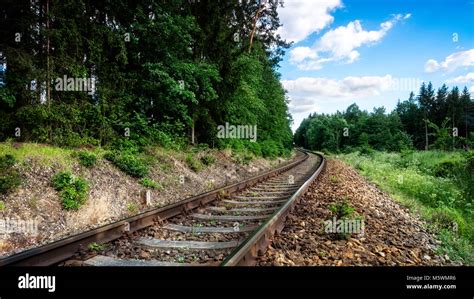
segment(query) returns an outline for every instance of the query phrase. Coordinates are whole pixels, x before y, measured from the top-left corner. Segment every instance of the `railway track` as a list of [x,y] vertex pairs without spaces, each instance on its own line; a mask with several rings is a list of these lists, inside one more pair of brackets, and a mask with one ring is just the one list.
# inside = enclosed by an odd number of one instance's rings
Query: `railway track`
[[[163,266],[254,265],[259,254],[263,253],[269,244],[274,233],[280,231],[283,227],[287,216],[309,185],[323,170],[325,166],[324,156],[307,152],[299,151],[295,162],[239,183],[221,188],[168,206],[150,211],[74,236],[11,256],[0,260],[0,265],[75,265],[98,266]],[[102,244],[90,251],[90,244]]]

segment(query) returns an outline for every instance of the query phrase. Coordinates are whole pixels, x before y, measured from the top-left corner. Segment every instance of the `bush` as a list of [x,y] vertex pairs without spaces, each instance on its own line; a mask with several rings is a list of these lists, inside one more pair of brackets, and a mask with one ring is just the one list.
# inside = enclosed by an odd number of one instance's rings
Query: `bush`
[[115,151],[107,153],[104,157],[111,162],[121,170],[126,173],[133,177],[140,178],[147,176],[149,172],[149,168],[147,164],[141,159],[135,155],[128,152],[120,153]]
[[207,166],[211,165],[215,163],[215,158],[212,156],[207,155],[200,158],[200,159],[203,164]]
[[88,151],[81,151],[73,154],[74,157],[75,155],[78,159],[79,160],[79,164],[85,167],[91,167],[96,164],[97,160],[97,156],[95,154],[87,152]]
[[188,154],[186,158],[186,162],[189,168],[193,170],[194,172],[198,172],[202,170],[202,165],[199,160],[195,159],[193,155],[192,154]]
[[16,160],[14,156],[7,154],[1,157],[0,158],[0,170],[5,170],[12,167],[16,164]]
[[273,158],[277,157],[280,153],[279,148],[276,142],[270,140],[266,140],[266,141],[261,142],[261,150],[263,157],[268,158],[266,157]]
[[74,177],[70,172],[62,172],[55,174],[52,178],[52,184],[55,189],[60,192],[60,196],[63,208],[67,210],[76,210],[80,208],[80,206],[84,204],[87,198],[88,186],[87,182],[83,179]]
[[11,155],[6,155],[0,157],[0,193],[5,194],[11,192],[21,185],[21,178],[18,170],[13,168],[16,163],[16,159]]
[[145,187],[153,189],[158,189],[158,190],[162,189],[162,185],[148,178],[144,178],[140,180],[139,179],[139,183]]

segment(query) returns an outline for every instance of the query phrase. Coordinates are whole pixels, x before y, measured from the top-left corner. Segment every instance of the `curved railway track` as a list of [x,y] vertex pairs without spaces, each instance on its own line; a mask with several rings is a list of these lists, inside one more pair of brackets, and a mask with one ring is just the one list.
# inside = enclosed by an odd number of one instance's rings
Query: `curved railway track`
[[[177,203],[149,211],[84,233],[0,259],[0,265],[42,266],[62,264],[78,264],[90,266],[178,266],[221,265],[225,266],[242,265],[254,265],[259,254],[264,253],[274,234],[282,230],[287,216],[298,202],[300,197],[325,168],[325,158],[321,155],[299,150],[296,161],[282,167],[244,181],[193,197]],[[87,249],[91,243],[106,244],[103,249],[92,251]]]

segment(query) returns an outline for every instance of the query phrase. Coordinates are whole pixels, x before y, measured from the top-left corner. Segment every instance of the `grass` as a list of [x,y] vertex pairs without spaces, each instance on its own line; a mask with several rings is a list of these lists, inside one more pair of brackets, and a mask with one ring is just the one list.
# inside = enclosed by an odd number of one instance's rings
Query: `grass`
[[0,194],[6,194],[13,191],[21,185],[21,178],[18,170],[14,168],[14,167],[17,162],[16,158],[13,155],[7,154],[0,157]]
[[127,205],[127,209],[130,213],[135,214],[139,212],[139,208],[137,204],[132,202]]
[[104,250],[106,246],[104,244],[100,244],[95,242],[91,243],[90,243],[88,247],[89,249],[90,250],[96,252],[100,252]]
[[89,187],[87,182],[82,178],[73,176],[70,172],[59,172],[54,175],[51,179],[52,186],[59,192],[59,194],[63,208],[67,210],[77,210],[84,204],[87,199],[87,195]]
[[393,198],[420,216],[426,221],[428,229],[436,234],[442,243],[439,249],[439,254],[446,254],[453,260],[463,261],[468,264],[474,265],[474,216],[472,190],[473,185],[469,161],[469,153],[430,151],[426,152],[413,152],[393,153],[375,152],[369,155],[361,155],[359,152],[337,156],[350,164],[371,181],[376,184],[383,190],[391,194]]
[[196,159],[193,154],[191,154],[191,153],[187,155],[185,160],[189,168],[193,170],[194,172],[198,172],[202,170],[203,166],[200,160]]
[[143,178],[139,180],[139,182],[140,184],[147,188],[160,190],[163,189],[163,186],[160,184],[156,182],[151,179],[147,178]]

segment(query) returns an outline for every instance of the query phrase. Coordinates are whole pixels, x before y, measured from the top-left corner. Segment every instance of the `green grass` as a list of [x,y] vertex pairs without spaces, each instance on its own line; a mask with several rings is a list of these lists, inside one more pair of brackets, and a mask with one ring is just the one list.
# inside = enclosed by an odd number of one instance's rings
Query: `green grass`
[[0,194],[6,194],[13,191],[21,185],[21,178],[18,170],[14,167],[17,162],[16,158],[12,154],[7,154],[0,157]]
[[139,208],[137,204],[132,202],[128,204],[127,205],[127,209],[130,213],[135,214],[139,212]]
[[357,152],[338,156],[341,159],[350,164],[371,181],[375,183],[383,190],[389,193],[399,202],[421,216],[427,223],[427,228],[437,234],[442,243],[439,249],[439,254],[448,254],[452,260],[461,260],[471,265],[474,265],[474,216],[472,190],[474,183],[472,179],[472,166],[469,161],[471,153],[451,152],[429,151],[427,152],[410,152],[394,153],[374,152],[368,155],[362,155]]
[[78,160],[79,164],[85,167],[87,167],[89,168],[93,166],[97,163],[97,155],[93,153],[86,151],[77,151],[79,152],[75,152],[72,154],[73,156],[78,158]]
[[139,182],[140,184],[147,188],[160,190],[163,189],[163,186],[160,184],[156,182],[151,179],[147,178],[143,178],[139,180]]
[[187,155],[185,160],[189,168],[193,170],[194,172],[198,172],[202,170],[203,166],[200,160],[196,159],[193,154],[191,154],[191,153]]
[[53,163],[58,163],[64,166],[70,166],[74,160],[71,156],[72,150],[53,146],[34,143],[21,143],[19,147],[15,148],[10,142],[4,142],[0,144],[0,155],[9,154],[13,156],[19,161],[23,161],[29,158],[36,158],[43,165],[50,165]]
[[54,175],[51,179],[52,186],[59,192],[59,194],[63,208],[67,210],[78,210],[85,202],[87,198],[88,188],[89,190],[88,183],[82,178],[73,176],[70,172],[59,172]]

